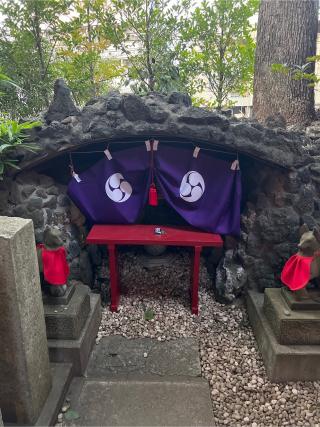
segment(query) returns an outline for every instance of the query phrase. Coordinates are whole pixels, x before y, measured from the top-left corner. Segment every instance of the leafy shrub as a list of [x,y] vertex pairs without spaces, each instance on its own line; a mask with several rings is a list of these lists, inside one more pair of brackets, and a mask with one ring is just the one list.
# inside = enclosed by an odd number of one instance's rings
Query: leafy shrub
[[0,180],[4,180],[3,179],[4,174],[7,167],[12,167],[18,169],[20,168],[17,165],[18,160],[13,158],[14,151],[19,147],[29,151],[34,152],[37,150],[37,145],[26,142],[27,135],[26,131],[41,125],[41,122],[30,122],[18,123],[17,121],[5,118],[0,118]]

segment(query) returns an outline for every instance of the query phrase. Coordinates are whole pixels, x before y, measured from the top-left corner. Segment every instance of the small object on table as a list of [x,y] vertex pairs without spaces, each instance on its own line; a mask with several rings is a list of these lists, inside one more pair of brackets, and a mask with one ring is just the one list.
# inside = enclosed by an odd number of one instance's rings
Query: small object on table
[[165,231],[160,228],[161,227],[157,227],[154,229],[154,233],[158,235],[166,234],[165,233]]

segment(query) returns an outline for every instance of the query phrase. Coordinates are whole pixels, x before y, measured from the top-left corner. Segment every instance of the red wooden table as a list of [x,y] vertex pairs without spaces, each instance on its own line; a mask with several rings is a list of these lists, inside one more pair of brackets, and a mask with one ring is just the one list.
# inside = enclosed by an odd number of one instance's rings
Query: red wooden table
[[198,314],[198,299],[199,277],[200,254],[203,247],[220,247],[224,244],[220,235],[199,231],[191,228],[166,226],[161,226],[161,230],[164,230],[165,234],[155,234],[154,229],[160,226],[150,225],[94,225],[87,237],[87,243],[92,244],[106,244],[109,252],[109,261],[111,285],[111,311],[117,311],[120,296],[117,261],[116,250],[116,245],[160,245],[183,246],[194,247],[193,265],[192,269],[193,273],[191,293],[191,308],[193,314]]

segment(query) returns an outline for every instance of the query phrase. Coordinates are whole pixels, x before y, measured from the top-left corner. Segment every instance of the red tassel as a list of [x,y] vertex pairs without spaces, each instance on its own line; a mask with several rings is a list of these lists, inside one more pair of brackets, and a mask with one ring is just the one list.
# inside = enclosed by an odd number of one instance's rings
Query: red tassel
[[152,206],[157,206],[158,204],[158,198],[157,191],[155,185],[156,184],[151,184],[149,191],[149,205]]

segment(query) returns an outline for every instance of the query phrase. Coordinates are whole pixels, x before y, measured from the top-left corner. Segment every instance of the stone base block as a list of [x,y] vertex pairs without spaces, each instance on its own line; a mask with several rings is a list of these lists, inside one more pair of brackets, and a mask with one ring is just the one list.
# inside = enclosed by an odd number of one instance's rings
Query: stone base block
[[73,375],[82,375],[86,368],[90,354],[94,344],[99,327],[101,318],[101,308],[100,295],[94,294],[90,294],[90,311],[87,319],[79,338],[76,340],[62,340],[48,339],[49,357],[51,362],[67,362],[73,364]]
[[67,305],[69,302],[74,293],[75,289],[75,285],[71,285],[69,286],[68,286],[67,290],[64,296],[58,297],[54,297],[46,294],[42,296],[44,306],[45,305]]
[[294,293],[286,288],[281,288],[282,294],[284,298],[290,309],[295,311],[320,310],[320,290],[316,289],[311,289],[307,291],[310,296],[310,298],[299,301],[296,299]]
[[72,380],[72,365],[67,363],[63,363],[55,364],[51,364],[52,380],[52,387],[47,399],[44,405],[40,415],[35,425],[38,426],[51,426],[55,425],[57,418],[59,412],[67,394],[70,384]]
[[67,340],[78,339],[89,314],[90,308],[89,288],[84,285],[77,285],[73,295],[70,300],[68,305],[45,305],[44,307],[47,336],[48,339],[63,339]]
[[209,384],[205,379],[197,377],[185,378],[171,376],[159,377],[155,375],[148,378],[140,375],[133,378],[112,378],[103,380],[88,378],[75,378],[70,386],[71,406],[79,415],[78,419],[67,423],[67,426],[94,426],[131,427],[135,426],[156,427],[162,426],[179,427],[184,426],[195,427],[202,427],[214,426]]
[[262,355],[268,376],[271,381],[277,382],[300,381],[311,381],[320,380],[320,345],[282,345],[278,343],[275,336],[263,311],[263,305],[264,295],[255,291],[249,291],[247,297],[247,309],[249,317],[258,346]]
[[309,310],[305,311],[297,310],[291,310],[284,299],[282,290],[277,288],[270,288],[265,290],[264,305],[264,312],[275,335],[279,344],[292,345],[290,344],[305,345],[316,345],[320,344],[320,310],[314,311]]

